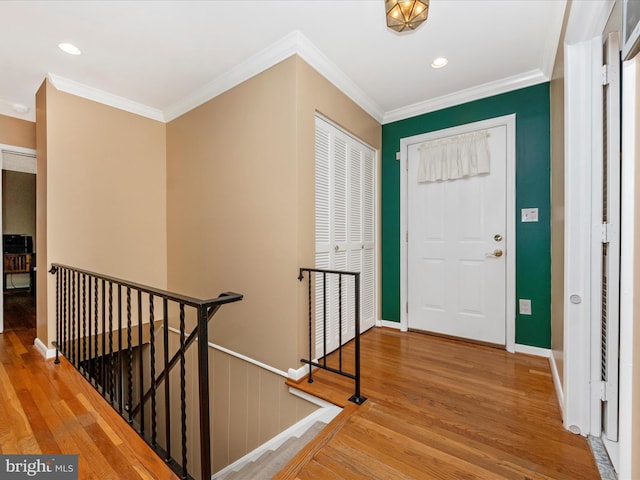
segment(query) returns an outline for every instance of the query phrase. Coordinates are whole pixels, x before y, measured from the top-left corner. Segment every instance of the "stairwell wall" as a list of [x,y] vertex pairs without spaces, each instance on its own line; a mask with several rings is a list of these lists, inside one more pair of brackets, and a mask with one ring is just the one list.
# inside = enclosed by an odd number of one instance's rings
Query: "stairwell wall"
[[166,181],[165,124],[60,91],[45,81],[36,97],[38,173],[37,177],[38,283],[38,337],[48,346],[55,338],[55,278],[45,274],[52,261],[160,288],[166,288],[167,278],[166,245]]

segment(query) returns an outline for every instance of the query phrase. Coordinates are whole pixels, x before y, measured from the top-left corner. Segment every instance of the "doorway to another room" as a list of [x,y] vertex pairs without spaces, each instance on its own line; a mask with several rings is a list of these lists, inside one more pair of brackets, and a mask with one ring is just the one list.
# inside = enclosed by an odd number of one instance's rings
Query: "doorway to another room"
[[0,214],[2,229],[3,262],[1,266],[3,293],[0,299],[0,332],[11,332],[19,336],[23,336],[28,345],[35,339],[36,315],[35,269],[36,221],[36,166],[35,151],[28,149],[0,145],[0,163],[1,171],[0,196],[2,200],[2,208]]

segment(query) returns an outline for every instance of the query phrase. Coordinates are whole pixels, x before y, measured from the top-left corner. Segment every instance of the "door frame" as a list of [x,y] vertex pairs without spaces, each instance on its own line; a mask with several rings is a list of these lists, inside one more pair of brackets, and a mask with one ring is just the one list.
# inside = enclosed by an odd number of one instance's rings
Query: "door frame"
[[[28,148],[21,147],[4,144],[0,144],[0,231],[4,233],[2,226],[3,225],[2,212],[3,211],[2,204],[2,173],[5,167],[3,157],[5,152],[10,153],[18,153],[36,157],[36,150]],[[3,333],[4,329],[4,291],[0,297],[0,333]],[[33,167],[21,168],[10,165],[7,166],[7,170],[18,171],[36,174],[35,161]],[[4,260],[0,264],[0,276],[4,277]]]
[[516,114],[507,115],[407,137],[401,139],[399,156],[401,172],[400,179],[400,242],[401,246],[400,257],[400,306],[404,305],[400,313],[400,325],[401,331],[408,331],[408,314],[406,306],[408,299],[408,153],[409,145],[434,140],[440,138],[469,133],[479,130],[505,126],[507,130],[506,135],[507,142],[506,149],[506,225],[505,246],[508,253],[505,258],[506,278],[505,310],[506,316],[506,349],[510,352],[515,352],[516,293],[515,288],[516,270],[516,203],[515,190],[516,132]]

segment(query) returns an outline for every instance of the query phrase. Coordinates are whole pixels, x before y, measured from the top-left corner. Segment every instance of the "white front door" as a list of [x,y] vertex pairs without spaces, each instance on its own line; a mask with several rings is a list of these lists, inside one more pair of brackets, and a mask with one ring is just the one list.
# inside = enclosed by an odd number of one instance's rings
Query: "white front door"
[[[507,227],[507,161],[510,142],[508,125],[503,124],[486,128],[485,122],[414,137],[407,145],[407,315],[409,328],[500,345],[507,345],[507,268],[510,251],[515,239],[507,238],[512,234]],[[420,158],[419,147],[426,142],[481,130],[489,131],[490,173],[450,180],[421,183],[417,181]]]

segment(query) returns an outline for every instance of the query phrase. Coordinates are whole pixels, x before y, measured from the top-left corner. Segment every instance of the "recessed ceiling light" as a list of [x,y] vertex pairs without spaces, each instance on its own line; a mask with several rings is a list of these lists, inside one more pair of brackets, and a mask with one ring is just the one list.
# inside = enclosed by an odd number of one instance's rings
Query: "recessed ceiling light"
[[436,69],[441,68],[447,65],[448,61],[448,59],[444,57],[439,57],[435,59],[434,59],[431,65],[431,67]]
[[61,43],[58,45],[61,50],[71,55],[80,55],[81,51],[74,45],[70,43]]
[[29,112],[29,107],[25,105],[16,103],[13,103],[12,106],[13,110],[18,113],[23,114],[25,114]]

